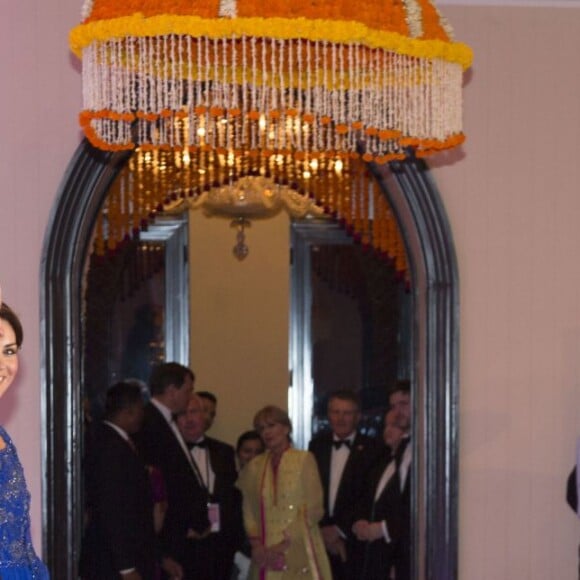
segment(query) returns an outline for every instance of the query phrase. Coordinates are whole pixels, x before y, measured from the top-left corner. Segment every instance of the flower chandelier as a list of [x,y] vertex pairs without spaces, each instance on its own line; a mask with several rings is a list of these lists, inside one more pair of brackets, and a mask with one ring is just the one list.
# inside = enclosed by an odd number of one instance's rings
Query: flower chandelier
[[455,146],[462,141],[461,106],[462,71],[471,64],[471,51],[466,45],[454,42],[449,25],[429,0],[366,0],[361,3],[343,0],[337,2],[270,0],[144,0],[120,2],[113,0],[85,0],[82,24],[71,31],[71,47],[83,60],[84,109],[80,120],[87,136],[96,147],[109,150],[132,149],[136,146],[177,149],[185,147],[222,149],[239,155],[244,151],[262,151],[303,156],[358,154],[358,143],[364,139],[366,159],[381,162],[400,156],[410,146],[422,155]]
[[356,193],[368,187],[359,183],[366,162],[382,163],[403,159],[410,153],[421,157],[462,144],[462,78],[473,57],[469,47],[454,40],[450,26],[430,0],[331,0],[84,0],[82,23],[70,32],[71,49],[83,60],[83,109],[79,118],[86,137],[96,147],[107,151],[134,150],[145,160],[163,156],[167,163],[141,162],[139,178],[148,183],[166,181],[171,172],[173,194],[194,197],[213,187],[232,185],[245,176],[261,176],[313,198],[324,197],[325,211],[350,216],[354,223],[359,206],[368,213]]

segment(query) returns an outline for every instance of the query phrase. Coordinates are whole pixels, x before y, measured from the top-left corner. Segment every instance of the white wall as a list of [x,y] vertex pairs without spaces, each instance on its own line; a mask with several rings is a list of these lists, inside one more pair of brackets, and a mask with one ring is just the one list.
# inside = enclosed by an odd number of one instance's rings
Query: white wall
[[[460,578],[465,580],[566,579],[575,577],[579,523],[564,504],[564,483],[573,459],[574,441],[580,430],[580,261],[576,258],[580,247],[580,199],[578,182],[580,139],[580,74],[576,56],[580,53],[580,8],[444,6],[459,38],[473,45],[477,57],[465,89],[467,141],[460,156],[443,161],[434,172],[449,215],[457,247],[461,285]],[[76,119],[80,101],[80,77],[67,48],[67,32],[77,21],[81,0],[0,1],[0,144],[0,278],[6,299],[22,314],[26,330],[22,375],[17,385],[0,403],[0,419],[16,441],[32,492],[33,531],[37,544],[40,537],[40,447],[39,269],[43,236],[59,182],[79,138]]]

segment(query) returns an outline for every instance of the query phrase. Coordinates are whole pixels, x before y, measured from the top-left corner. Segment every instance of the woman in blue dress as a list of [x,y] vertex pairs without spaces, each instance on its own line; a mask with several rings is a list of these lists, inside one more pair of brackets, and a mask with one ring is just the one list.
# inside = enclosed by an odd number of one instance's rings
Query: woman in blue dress
[[[29,511],[30,499],[21,465],[14,445],[5,430],[0,425],[0,580],[48,580],[49,576],[47,569],[35,553],[31,540]],[[22,327],[18,318],[6,304],[2,304],[0,295],[0,399],[7,390],[13,381],[18,371],[18,352],[22,343],[23,335]]]

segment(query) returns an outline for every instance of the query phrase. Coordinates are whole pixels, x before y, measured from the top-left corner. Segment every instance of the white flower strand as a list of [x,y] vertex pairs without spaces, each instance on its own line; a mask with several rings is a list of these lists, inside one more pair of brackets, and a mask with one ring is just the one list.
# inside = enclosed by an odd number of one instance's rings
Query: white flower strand
[[218,13],[219,17],[233,18],[237,17],[237,0],[220,0],[219,9]]
[[[363,129],[396,130],[405,136],[442,141],[461,131],[461,65],[438,59],[420,59],[379,50],[371,50],[359,44],[346,46],[320,41],[311,43],[298,40],[263,40],[259,56],[256,38],[198,39],[170,36],[155,38],[133,38],[91,44],[85,49],[83,99],[86,111],[128,113],[159,114],[164,110],[179,112],[184,106],[191,116],[187,127],[171,115],[152,120],[137,118],[135,139],[140,143],[166,144],[172,147],[196,146],[205,143],[230,149],[264,148],[279,151],[288,148],[305,152],[341,149],[355,151],[359,132],[352,125],[360,122]],[[111,120],[106,114],[90,120],[98,138],[123,146],[131,141],[131,121]],[[367,151],[377,155],[398,150],[397,141],[366,135]],[[258,129],[258,120],[248,120],[249,111],[259,112],[266,120],[267,129]],[[209,106],[224,107],[227,121],[209,112]],[[239,47],[242,53],[241,64],[231,57]],[[346,134],[336,134],[336,124],[345,124]],[[313,114],[314,123],[305,123],[304,114]],[[194,111],[199,104],[207,108],[201,115]],[[297,109],[297,117],[287,115],[289,109]],[[242,112],[233,116],[228,111],[234,107]],[[331,118],[330,124],[320,122],[323,117]],[[183,134],[177,130],[183,125]]]
[[90,17],[91,14],[93,9],[94,4],[94,0],[84,0],[81,10],[81,21],[83,21]]

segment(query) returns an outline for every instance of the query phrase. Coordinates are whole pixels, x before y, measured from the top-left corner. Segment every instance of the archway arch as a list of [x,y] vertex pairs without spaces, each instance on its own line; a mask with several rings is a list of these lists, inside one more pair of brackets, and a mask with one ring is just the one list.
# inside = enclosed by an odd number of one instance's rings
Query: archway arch
[[[406,244],[411,272],[414,320],[413,331],[414,470],[413,475],[414,552],[414,579],[453,580],[457,578],[458,412],[458,274],[453,240],[440,196],[425,164],[415,158],[391,165],[388,173],[372,167],[395,213]],[[41,267],[42,372],[43,388],[45,486],[43,493],[44,553],[54,578],[74,580],[79,553],[82,515],[81,484],[82,403],[81,399],[82,291],[84,261],[98,212],[111,184],[128,154],[102,154],[83,141],[73,157],[63,180],[47,229]]]

